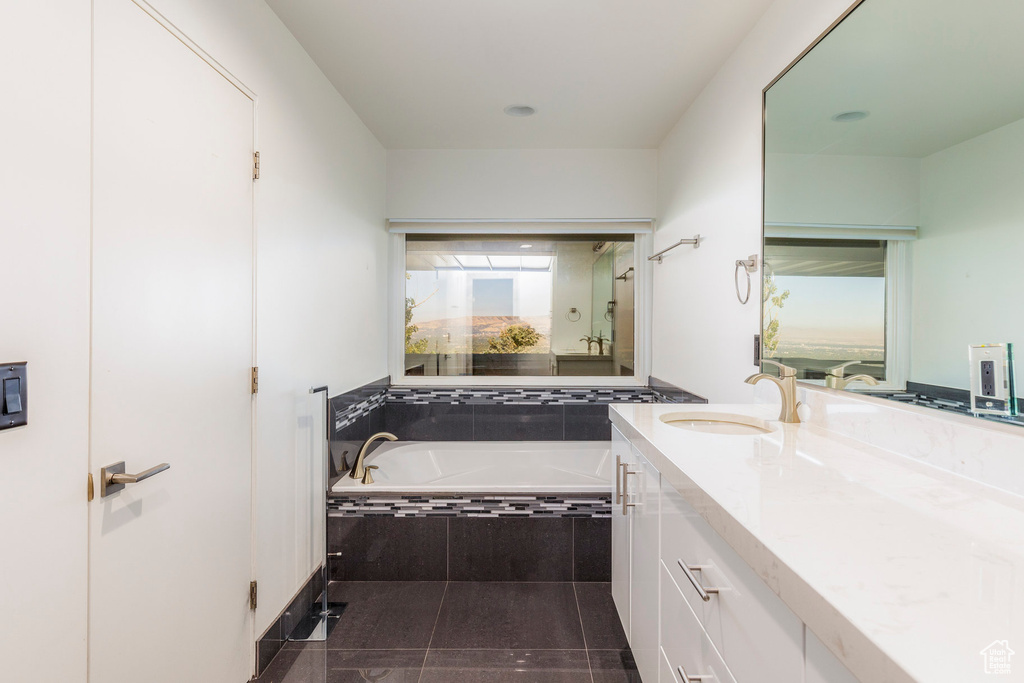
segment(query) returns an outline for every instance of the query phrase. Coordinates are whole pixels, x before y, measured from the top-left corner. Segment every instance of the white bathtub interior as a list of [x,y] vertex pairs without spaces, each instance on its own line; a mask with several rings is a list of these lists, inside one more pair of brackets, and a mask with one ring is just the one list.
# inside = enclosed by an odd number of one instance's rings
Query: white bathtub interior
[[365,464],[379,466],[373,473],[374,483],[365,485],[345,475],[332,487],[332,492],[350,494],[392,492],[491,492],[514,493],[572,492],[609,493],[612,467],[609,444],[605,442],[386,442],[366,457]]

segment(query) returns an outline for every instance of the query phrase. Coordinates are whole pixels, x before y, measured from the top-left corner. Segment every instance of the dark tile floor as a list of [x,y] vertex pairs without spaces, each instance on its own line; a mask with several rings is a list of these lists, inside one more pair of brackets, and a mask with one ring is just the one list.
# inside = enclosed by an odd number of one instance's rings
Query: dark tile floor
[[348,603],[346,610],[326,643],[287,643],[257,682],[261,683],[360,683],[365,681],[401,683],[641,683],[614,607],[608,583],[426,582],[345,582],[331,584],[330,600]]

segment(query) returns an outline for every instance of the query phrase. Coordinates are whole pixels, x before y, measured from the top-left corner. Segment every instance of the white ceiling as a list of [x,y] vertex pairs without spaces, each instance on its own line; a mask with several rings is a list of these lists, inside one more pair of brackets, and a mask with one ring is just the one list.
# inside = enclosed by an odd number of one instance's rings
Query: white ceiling
[[[772,0],[344,0],[267,0],[272,7],[367,126],[386,148],[656,148]],[[510,118],[502,110],[511,104],[533,105],[538,112],[530,118]]]
[[[766,145],[768,152],[878,156],[924,157],[1024,117],[1024,3],[1019,0],[987,0],[978,3],[961,0],[867,0],[768,91]],[[851,123],[832,122],[833,114],[859,109],[871,113],[867,119]]]

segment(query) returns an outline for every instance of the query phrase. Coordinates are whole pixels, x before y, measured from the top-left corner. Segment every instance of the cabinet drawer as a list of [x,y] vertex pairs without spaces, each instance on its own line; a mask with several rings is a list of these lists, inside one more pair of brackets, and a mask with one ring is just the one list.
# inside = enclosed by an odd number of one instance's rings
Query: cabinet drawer
[[[661,683],[737,683],[725,663],[668,572],[666,567],[662,565],[661,579],[662,605],[662,643],[659,666]],[[683,679],[683,672],[691,679]]]
[[[661,559],[691,607],[703,624],[705,606],[700,596],[679,565],[680,560],[689,565],[696,565],[699,556],[703,554],[700,544],[700,537],[695,527],[703,521],[692,507],[685,502],[679,493],[666,482],[663,492],[662,501]],[[699,573],[694,578],[702,579]]]
[[[714,645],[728,663],[732,673],[740,683],[788,683],[801,680],[803,665],[803,623],[760,578],[675,490],[666,485],[662,500],[663,511],[668,512],[663,521],[663,563],[689,603]],[[719,592],[709,592],[709,601],[703,601],[678,563],[681,558],[688,566],[702,569],[690,572],[699,585]]]

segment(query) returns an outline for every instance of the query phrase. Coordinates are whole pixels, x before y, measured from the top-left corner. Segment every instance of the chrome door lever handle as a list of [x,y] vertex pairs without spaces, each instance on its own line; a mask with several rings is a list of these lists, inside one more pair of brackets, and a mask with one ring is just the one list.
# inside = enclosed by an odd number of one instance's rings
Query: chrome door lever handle
[[101,497],[105,497],[123,489],[126,484],[140,482],[168,469],[171,466],[167,463],[162,463],[136,474],[125,473],[125,461],[121,461],[101,468],[100,485]]

